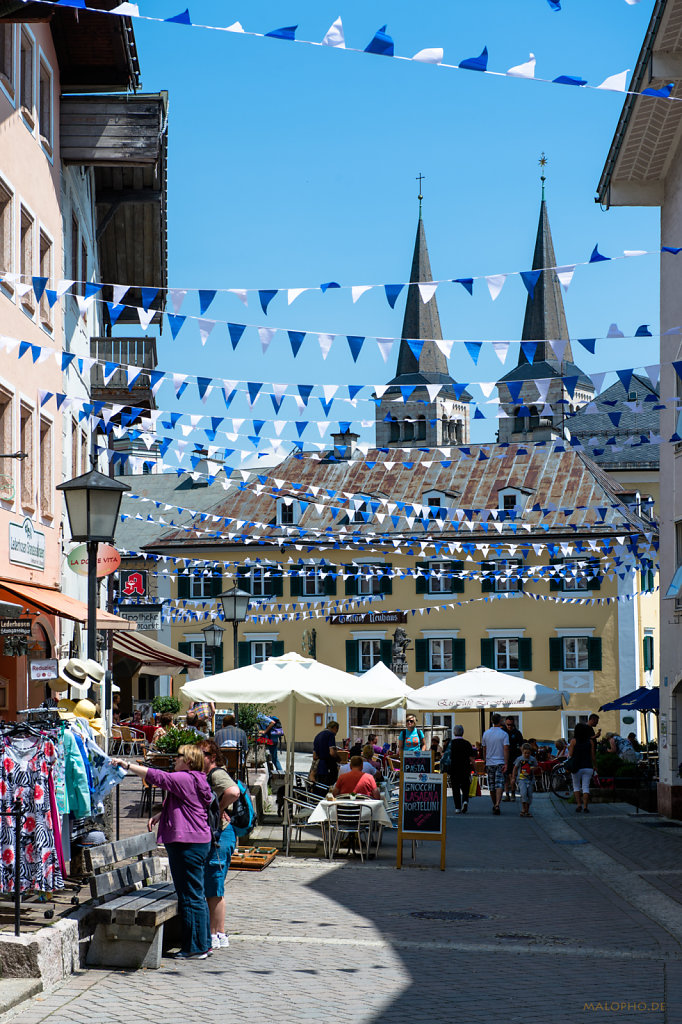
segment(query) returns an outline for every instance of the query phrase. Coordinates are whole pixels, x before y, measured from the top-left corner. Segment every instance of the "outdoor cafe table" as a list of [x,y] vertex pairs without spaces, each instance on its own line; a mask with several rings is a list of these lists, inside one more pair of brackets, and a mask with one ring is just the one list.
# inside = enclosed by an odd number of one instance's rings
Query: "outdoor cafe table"
[[323,799],[317,805],[308,819],[308,824],[320,823],[323,829],[328,828],[329,816],[329,808],[341,804],[349,806],[368,806],[372,811],[371,826],[373,830],[377,826],[381,831],[384,827],[393,828],[393,824],[388,814],[383,799],[368,799],[356,800],[339,798],[334,800]]

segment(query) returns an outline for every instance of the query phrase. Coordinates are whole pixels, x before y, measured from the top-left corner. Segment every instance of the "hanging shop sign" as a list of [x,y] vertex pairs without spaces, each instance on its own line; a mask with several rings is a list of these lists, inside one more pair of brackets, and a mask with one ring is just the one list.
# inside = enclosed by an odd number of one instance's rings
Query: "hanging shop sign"
[[2,618],[0,621],[0,636],[5,637],[19,637],[30,638],[32,623],[30,619],[12,618]]
[[58,663],[57,659],[32,659],[29,663],[29,675],[31,681],[47,681],[58,678]]
[[386,612],[374,612],[364,613],[331,615],[331,624],[353,625],[362,624],[382,624],[407,623],[407,613],[398,611],[388,611]]
[[119,605],[117,612],[119,616],[137,624],[138,631],[157,631],[161,629],[161,617],[162,607],[159,605],[145,605],[131,606]]
[[4,474],[0,474],[0,499],[7,501],[13,501],[15,496],[15,486],[11,476]]
[[148,575],[147,570],[125,570],[118,573],[119,581],[119,591],[121,598],[130,597],[146,597],[148,594]]
[[[112,546],[105,544],[99,544],[97,554],[97,577],[103,577],[109,575],[119,567],[121,560],[119,552]],[[82,544],[69,553],[67,561],[69,568],[77,574],[83,576],[88,576],[88,565],[87,544]]]
[[23,523],[9,523],[9,559],[11,563],[41,570],[45,570],[45,534],[36,530],[30,518],[25,518]]

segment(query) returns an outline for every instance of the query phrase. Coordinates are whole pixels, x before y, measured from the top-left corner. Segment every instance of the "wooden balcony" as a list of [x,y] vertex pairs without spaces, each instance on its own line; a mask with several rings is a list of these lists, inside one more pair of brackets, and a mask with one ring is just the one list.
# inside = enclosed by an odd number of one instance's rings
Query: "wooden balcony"
[[61,158],[65,163],[89,166],[153,166],[160,159],[166,117],[166,94],[148,95],[127,95],[63,96],[60,102],[60,136]]
[[117,370],[105,381],[105,362],[119,363],[123,366],[133,366],[151,370],[157,367],[156,339],[140,337],[96,337],[91,339],[91,356],[99,362],[92,367],[91,374],[92,399],[96,401],[104,401],[127,405],[140,406],[146,409],[155,408],[155,401],[151,389],[151,383],[149,375],[143,372],[129,389],[126,369]]

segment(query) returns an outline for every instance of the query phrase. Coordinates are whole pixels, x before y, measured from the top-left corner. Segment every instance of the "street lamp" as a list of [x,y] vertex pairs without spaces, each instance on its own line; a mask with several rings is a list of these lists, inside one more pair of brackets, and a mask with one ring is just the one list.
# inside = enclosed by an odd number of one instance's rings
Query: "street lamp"
[[[238,624],[245,621],[249,602],[251,598],[250,594],[241,590],[236,586],[219,594],[219,598],[222,604],[225,621],[233,623],[233,669],[238,668]],[[234,704],[235,718],[238,722],[238,704]]]
[[[214,622],[202,628],[202,632],[204,635],[205,644],[206,648],[218,649],[222,647],[224,629]],[[215,661],[212,669],[215,671]]]

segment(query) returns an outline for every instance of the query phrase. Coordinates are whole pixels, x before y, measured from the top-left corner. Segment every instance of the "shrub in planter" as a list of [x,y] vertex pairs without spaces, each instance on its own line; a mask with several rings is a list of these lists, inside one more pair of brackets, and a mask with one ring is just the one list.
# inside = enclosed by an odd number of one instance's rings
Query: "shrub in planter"
[[182,708],[180,702],[177,698],[170,696],[157,696],[152,701],[152,711],[156,714],[170,713],[171,714],[178,714]]
[[623,761],[618,755],[611,752],[606,753],[598,753],[596,757],[596,765],[597,775],[601,778],[615,778],[620,768],[625,766],[629,771],[632,766]]
[[165,735],[156,741],[154,745],[157,750],[166,753],[177,753],[180,747],[186,744],[193,745],[197,743],[199,738],[194,730],[188,729],[180,729],[176,727],[172,727],[167,730]]

